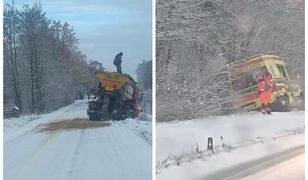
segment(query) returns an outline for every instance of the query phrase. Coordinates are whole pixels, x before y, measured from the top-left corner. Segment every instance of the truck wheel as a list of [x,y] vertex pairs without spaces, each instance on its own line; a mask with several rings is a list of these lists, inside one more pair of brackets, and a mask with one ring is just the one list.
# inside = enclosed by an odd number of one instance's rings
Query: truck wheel
[[125,109],[125,116],[124,120],[127,118],[133,118],[133,114],[131,109],[130,106],[126,106]]
[[97,113],[89,113],[89,120],[94,121],[99,121],[100,119],[100,115]]
[[119,110],[117,114],[116,113],[113,119],[118,120],[126,120],[124,119],[129,118],[129,107],[125,106],[121,106],[123,107],[119,108]]
[[130,118],[134,119],[135,117],[134,118],[134,114],[132,110],[133,109],[129,109],[128,116],[128,118]]
[[93,121],[94,119],[93,113],[89,113],[88,116],[89,116],[89,120]]
[[121,120],[121,118],[119,114],[116,114],[112,116],[112,119],[115,120]]
[[291,111],[292,108],[291,107],[288,96],[285,95],[285,96],[278,97],[277,100],[277,101],[274,106],[274,110],[278,111],[279,112],[287,112]]

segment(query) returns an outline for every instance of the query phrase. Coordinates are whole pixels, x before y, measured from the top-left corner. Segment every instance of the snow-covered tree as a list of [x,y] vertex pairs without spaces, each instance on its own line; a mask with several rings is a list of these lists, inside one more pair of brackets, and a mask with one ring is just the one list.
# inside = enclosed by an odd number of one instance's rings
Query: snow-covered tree
[[87,57],[79,50],[78,43],[78,39],[72,27],[67,23],[62,23],[59,21],[54,21],[46,17],[46,13],[42,9],[40,3],[35,3],[31,6],[25,4],[21,10],[14,9],[14,1],[11,6],[6,4],[4,14],[4,80],[5,88],[4,95],[5,99],[4,104],[5,108],[14,104],[22,108],[24,113],[40,113],[54,110],[74,102],[76,92],[81,91],[87,91],[94,76],[87,62]]
[[137,71],[137,76],[138,86],[142,91],[142,95],[143,99],[142,100],[142,105],[144,109],[145,112],[151,114],[152,112],[152,61],[143,61],[142,63],[138,64]]
[[[13,104],[8,102],[8,99],[10,95],[11,94],[12,101],[13,101],[16,106],[18,106],[21,112],[23,111],[21,100],[21,94],[19,78],[18,65],[17,51],[18,21],[18,15],[16,10],[14,6],[14,0],[11,1],[13,2],[9,5],[6,5],[4,11],[4,42],[6,45],[4,48],[4,57],[5,61],[4,66],[5,68],[4,73],[8,78],[4,80],[4,100],[9,104]],[[12,94],[9,92],[13,92],[13,94]]]
[[[226,75],[226,64],[261,53],[268,54],[275,54],[281,56],[286,62],[290,68],[291,74],[300,74],[300,77],[304,78],[304,39],[304,1],[300,0],[275,0],[271,1],[263,0],[255,0],[251,1],[241,0],[158,0],[156,5],[157,11],[156,25],[157,25],[156,33],[157,41],[156,55],[157,109],[157,120],[161,121],[177,119],[186,119],[221,112],[221,107],[229,93],[229,81]],[[176,106],[170,106],[171,101]]]

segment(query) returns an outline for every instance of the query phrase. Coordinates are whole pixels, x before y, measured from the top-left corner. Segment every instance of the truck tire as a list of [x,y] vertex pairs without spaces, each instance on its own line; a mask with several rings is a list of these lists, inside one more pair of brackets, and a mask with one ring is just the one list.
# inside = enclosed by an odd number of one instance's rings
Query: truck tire
[[132,115],[130,106],[124,106],[122,109],[121,121],[122,120],[124,120],[128,118],[132,118]]
[[89,113],[88,116],[89,116],[89,120],[93,121],[94,119],[93,113]]
[[121,120],[121,116],[118,114],[114,114],[116,115],[112,115],[112,119],[114,120],[118,120],[116,121]]
[[89,113],[89,120],[94,121],[99,121],[100,119],[100,115],[97,113]]
[[285,95],[285,96],[278,97],[276,102],[272,104],[272,108],[274,111],[281,112],[287,112],[291,111],[292,108],[290,104],[288,96]]

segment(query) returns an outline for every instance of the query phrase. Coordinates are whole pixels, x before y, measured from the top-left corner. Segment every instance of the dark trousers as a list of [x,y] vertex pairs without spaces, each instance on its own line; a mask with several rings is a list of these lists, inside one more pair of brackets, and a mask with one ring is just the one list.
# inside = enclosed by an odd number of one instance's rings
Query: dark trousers
[[269,104],[262,104],[261,107],[261,111],[264,115],[266,113],[271,114],[271,108],[267,105]]
[[121,67],[120,63],[119,65],[116,65],[117,69],[118,74],[119,73],[122,73]]

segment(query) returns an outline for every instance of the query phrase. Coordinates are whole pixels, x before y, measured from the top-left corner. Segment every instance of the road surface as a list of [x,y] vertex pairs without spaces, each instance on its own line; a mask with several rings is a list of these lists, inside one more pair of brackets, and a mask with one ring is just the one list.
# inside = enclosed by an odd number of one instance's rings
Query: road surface
[[[4,179],[7,180],[73,180],[99,180],[103,179],[114,180],[144,180],[151,179],[152,173],[151,160],[151,126],[150,122],[142,122],[131,119],[123,121],[95,122],[85,121],[87,104],[85,101],[76,103],[69,108],[65,108],[52,115],[43,116],[35,120],[35,122],[43,122],[33,128],[14,137],[8,128],[4,133]],[[34,124],[28,123],[23,126],[11,130],[15,131]]]
[[271,179],[290,180],[297,179],[302,180],[305,176],[304,160],[305,160],[304,154],[305,148],[304,146],[299,146],[273,154],[260,158],[244,163],[239,164],[226,169],[221,170],[217,172],[200,179],[215,180],[213,179],[234,180],[266,180]]
[[273,166],[251,175],[240,179],[243,180],[267,180],[271,179],[288,180],[292,180],[296,177],[300,180],[304,180],[305,178],[305,167],[304,163],[305,157],[303,153],[295,157],[285,161],[277,164]]

